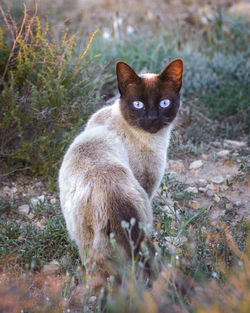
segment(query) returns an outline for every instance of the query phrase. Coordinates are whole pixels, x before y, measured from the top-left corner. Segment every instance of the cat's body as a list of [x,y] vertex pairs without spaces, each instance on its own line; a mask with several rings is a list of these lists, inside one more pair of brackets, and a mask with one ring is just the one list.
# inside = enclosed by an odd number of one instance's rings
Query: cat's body
[[[94,114],[90,119],[84,131],[76,137],[65,155],[59,175],[60,197],[63,212],[71,239],[76,241],[82,261],[85,247],[87,252],[88,262],[94,262],[102,264],[105,259],[111,257],[112,251],[108,237],[111,232],[115,233],[117,241],[130,256],[130,247],[121,225],[122,220],[130,221],[133,216],[137,222],[132,231],[132,238],[134,242],[143,240],[145,234],[141,234],[138,223],[150,226],[152,230],[153,218],[151,203],[154,195],[159,186],[164,173],[171,130],[179,105],[179,92],[181,84],[182,64],[181,59],[171,62],[168,76],[162,78],[158,75],[151,74],[139,77],[125,63],[119,62],[117,68],[118,84],[121,96],[113,105],[105,107]],[[160,99],[172,99],[172,107],[168,108],[168,115],[165,108],[155,109],[158,95]],[[144,103],[144,114],[140,108],[142,99]],[[127,108],[131,103],[135,106]],[[162,91],[156,90],[159,86]],[[175,72],[171,70],[171,65]]]

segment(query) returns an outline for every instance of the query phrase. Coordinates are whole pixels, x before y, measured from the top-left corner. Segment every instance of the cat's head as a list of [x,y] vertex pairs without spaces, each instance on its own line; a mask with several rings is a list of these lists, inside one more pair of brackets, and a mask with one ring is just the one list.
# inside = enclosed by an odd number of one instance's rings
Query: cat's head
[[180,103],[180,97],[179,93],[181,88],[182,83],[183,61],[180,59],[176,59],[169,64],[162,73],[158,75],[154,74],[146,74],[138,76],[130,66],[123,62],[118,62],[116,68],[119,92],[120,92],[120,107],[123,116],[130,125],[144,130],[151,133],[155,133],[167,126],[173,121],[177,114]]

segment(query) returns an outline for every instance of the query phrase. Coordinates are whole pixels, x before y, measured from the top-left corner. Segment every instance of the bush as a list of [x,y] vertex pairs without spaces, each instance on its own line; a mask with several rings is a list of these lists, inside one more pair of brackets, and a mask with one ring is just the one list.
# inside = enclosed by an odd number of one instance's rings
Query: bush
[[[33,174],[54,175],[63,154],[66,146],[85,123],[90,113],[94,109],[97,99],[95,91],[99,86],[98,78],[93,84],[96,66],[85,58],[91,42],[81,55],[76,55],[76,37],[68,35],[68,31],[63,32],[58,41],[51,35],[48,23],[42,27],[40,20],[37,16],[30,17],[25,9],[23,21],[15,36],[12,36],[16,26],[11,18],[3,12],[8,32],[0,31],[0,53],[1,57],[0,70],[1,79],[0,84],[1,91],[0,100],[1,105],[0,120],[0,157],[5,165],[17,167],[27,166]],[[96,34],[92,34],[91,41]]]

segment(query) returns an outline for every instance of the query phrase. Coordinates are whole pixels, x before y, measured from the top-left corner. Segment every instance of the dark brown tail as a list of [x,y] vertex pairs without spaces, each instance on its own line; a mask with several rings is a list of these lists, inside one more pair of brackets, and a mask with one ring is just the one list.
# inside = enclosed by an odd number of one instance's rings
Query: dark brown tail
[[[132,254],[132,249],[131,244],[128,237],[128,230],[122,227],[122,220],[130,224],[131,219],[134,218],[135,222],[133,226],[129,225],[131,229],[131,239],[134,244],[134,254],[137,258],[142,242],[146,240],[146,236],[144,230],[139,227],[140,218],[134,205],[129,200],[120,198],[115,200],[114,200],[111,206],[110,211],[111,211],[109,215],[111,217],[109,221],[110,228],[110,232],[114,232],[118,244],[122,246],[126,252],[126,253],[130,259]],[[151,241],[148,239],[146,243],[148,246],[151,253],[153,255],[155,250]]]

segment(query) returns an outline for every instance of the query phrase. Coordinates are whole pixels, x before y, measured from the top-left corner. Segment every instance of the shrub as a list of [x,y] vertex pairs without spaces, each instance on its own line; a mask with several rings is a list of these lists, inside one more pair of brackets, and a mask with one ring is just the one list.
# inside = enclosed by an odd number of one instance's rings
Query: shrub
[[22,25],[18,27],[10,16],[3,13],[7,31],[0,30],[0,53],[1,57],[0,70],[1,79],[0,84],[1,91],[0,100],[1,105],[0,120],[0,157],[5,165],[17,167],[27,166],[33,174],[54,175],[66,146],[85,123],[86,119],[95,106],[97,99],[95,91],[99,85],[98,79],[93,83],[96,66],[85,58],[95,33],[91,36],[89,44],[83,53],[76,55],[76,37],[69,35],[67,30],[62,33],[58,41],[51,35],[48,23],[42,27],[39,16],[30,17],[25,9]]

